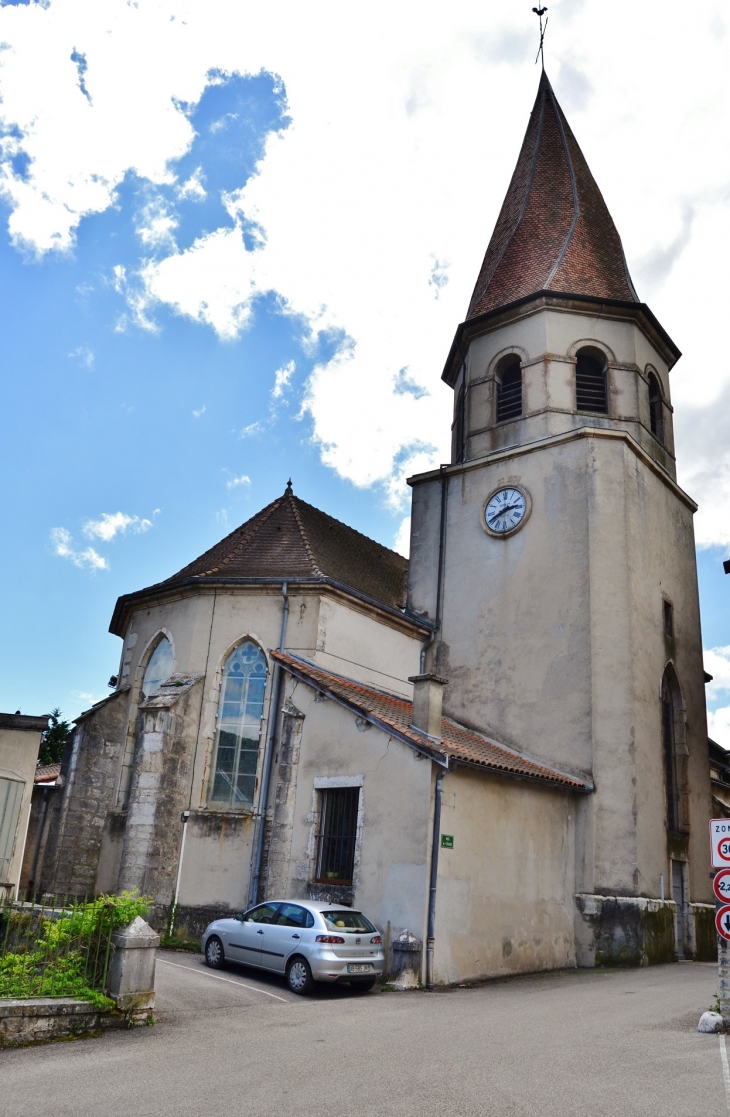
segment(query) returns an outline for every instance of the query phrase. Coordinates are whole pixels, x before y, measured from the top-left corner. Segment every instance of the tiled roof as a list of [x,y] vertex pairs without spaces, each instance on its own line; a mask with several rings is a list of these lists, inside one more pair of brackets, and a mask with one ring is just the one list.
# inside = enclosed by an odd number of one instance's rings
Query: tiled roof
[[34,784],[54,782],[59,776],[61,767],[60,763],[49,765],[40,765],[35,769],[34,780]]
[[400,609],[405,605],[408,563],[406,559],[300,499],[287,487],[285,493],[259,512],[216,545],[171,577],[143,592],[172,587],[191,578],[206,581],[260,578],[283,579],[305,578],[334,580],[392,608]]
[[554,94],[548,78],[543,72],[521,151],[470,302],[466,321],[540,291],[639,302],[626,266],[621,240],[604,200]]
[[449,759],[466,764],[581,791],[592,790],[591,786],[580,779],[555,770],[523,756],[445,717],[442,722],[440,743],[412,726],[412,703],[402,698],[327,671],[299,657],[275,651],[271,654],[288,672],[399,738],[432,754],[438,759]]

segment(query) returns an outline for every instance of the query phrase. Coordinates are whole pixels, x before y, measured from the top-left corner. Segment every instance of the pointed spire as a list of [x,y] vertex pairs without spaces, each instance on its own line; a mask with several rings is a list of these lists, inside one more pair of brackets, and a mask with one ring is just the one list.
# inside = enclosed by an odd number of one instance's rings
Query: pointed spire
[[467,320],[542,291],[639,302],[628,272],[621,241],[604,200],[562,112],[545,72],[543,72],[522,148],[469,305]]

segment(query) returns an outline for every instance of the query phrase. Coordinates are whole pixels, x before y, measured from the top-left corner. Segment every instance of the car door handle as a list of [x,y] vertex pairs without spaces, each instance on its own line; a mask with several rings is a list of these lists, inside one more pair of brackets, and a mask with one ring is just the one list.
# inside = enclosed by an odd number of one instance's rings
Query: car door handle
[[293,939],[300,939],[300,935],[295,933],[292,936]]
[[263,935],[264,933],[264,931],[259,929],[256,933],[260,935]]

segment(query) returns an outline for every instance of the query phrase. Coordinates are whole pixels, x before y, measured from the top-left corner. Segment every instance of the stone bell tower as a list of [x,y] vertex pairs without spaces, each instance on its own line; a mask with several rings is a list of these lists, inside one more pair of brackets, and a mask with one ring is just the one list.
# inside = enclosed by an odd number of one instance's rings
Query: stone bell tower
[[676,940],[679,956],[697,954],[693,901],[710,901],[708,827],[710,803],[703,669],[691,499],[676,483],[669,373],[681,353],[633,287],[616,227],[544,72],[516,167],[481,268],[465,321],[459,326],[442,377],[454,390],[451,464],[414,478],[409,607],[440,623],[427,667],[448,679],[443,709],[451,716],[523,753],[591,781],[594,793],[575,803],[576,935],[579,963],[611,958],[640,961],[653,954],[645,898],[677,900]]

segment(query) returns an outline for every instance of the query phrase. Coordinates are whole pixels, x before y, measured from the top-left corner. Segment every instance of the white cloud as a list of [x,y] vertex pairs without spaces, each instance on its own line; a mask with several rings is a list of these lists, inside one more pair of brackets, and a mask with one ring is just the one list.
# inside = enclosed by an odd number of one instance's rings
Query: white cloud
[[204,405],[199,409],[191,411],[194,418],[199,418],[205,413],[206,409],[206,405]]
[[[162,304],[232,340],[251,324],[256,298],[274,291],[281,311],[299,317],[313,339],[319,330],[336,331],[348,343],[313,371],[303,404],[325,463],[357,485],[383,484],[394,507],[404,502],[406,474],[447,459],[451,394],[437,380],[457,323],[461,320],[515,161],[537,84],[535,16],[510,2],[373,3],[366,21],[334,1],[284,0],[275,7],[213,0],[203,5],[173,0],[136,5],[123,0],[52,0],[49,4],[0,7],[0,40],[7,45],[0,74],[0,116],[10,130],[2,139],[5,151],[30,157],[28,174],[0,177],[14,243],[32,253],[71,250],[80,219],[114,204],[115,190],[129,170],[153,184],[173,182],[169,163],[190,147],[192,126],[180,105],[198,100],[210,70],[281,76],[293,126],[268,138],[256,174],[227,204],[264,232],[248,250],[238,226],[212,230],[184,251],[174,249],[172,220],[161,212],[143,224],[144,236],[167,253],[114,280],[129,304],[117,327],[154,329],[153,310]],[[658,22],[654,5],[615,0],[609,7],[555,0],[550,11],[549,68],[579,141],[608,202],[651,307],[687,354],[672,374],[680,480],[702,503],[696,531],[700,544],[730,543],[730,368],[719,356],[716,323],[724,321],[725,262],[730,248],[730,145],[718,143],[730,118],[730,85],[725,81],[727,43],[720,0],[696,0],[688,21],[677,0],[668,1]],[[206,188],[198,171],[176,189],[187,197],[202,197]],[[429,395],[396,390],[400,371]],[[672,175],[662,174],[667,151],[672,151]],[[83,75],[70,55],[85,60]]]
[[260,433],[264,428],[263,424],[258,420],[241,429],[239,436],[241,439],[254,436]]
[[289,385],[292,376],[296,368],[295,360],[291,360],[286,364],[275,371],[275,383],[271,394],[273,399],[280,399]]
[[109,569],[106,559],[97,553],[94,548],[89,547],[81,551],[75,549],[72,544],[72,536],[67,529],[60,527],[51,530],[51,541],[56,555],[67,559],[80,568],[95,570],[102,570]]
[[730,750],[730,706],[721,707],[712,712],[708,712],[708,731],[709,737],[724,748]]
[[86,369],[90,370],[94,367],[95,356],[92,350],[87,346],[81,346],[68,354],[69,358],[77,360]]
[[703,654],[705,670],[713,676],[713,681],[706,686],[706,692],[709,699],[714,699],[726,692],[730,695],[730,646],[704,650]]
[[405,557],[409,557],[410,549],[410,540],[411,516],[404,517],[396,534],[393,546],[394,550]]
[[125,514],[121,512],[114,513],[103,513],[98,520],[87,520],[83,526],[83,533],[89,538],[97,538],[109,543],[118,534],[125,534],[128,530],[136,534],[145,532],[153,526],[151,520]]
[[246,475],[242,475],[240,476],[231,478],[226,483],[227,488],[231,489],[245,485],[251,485],[251,479]]

